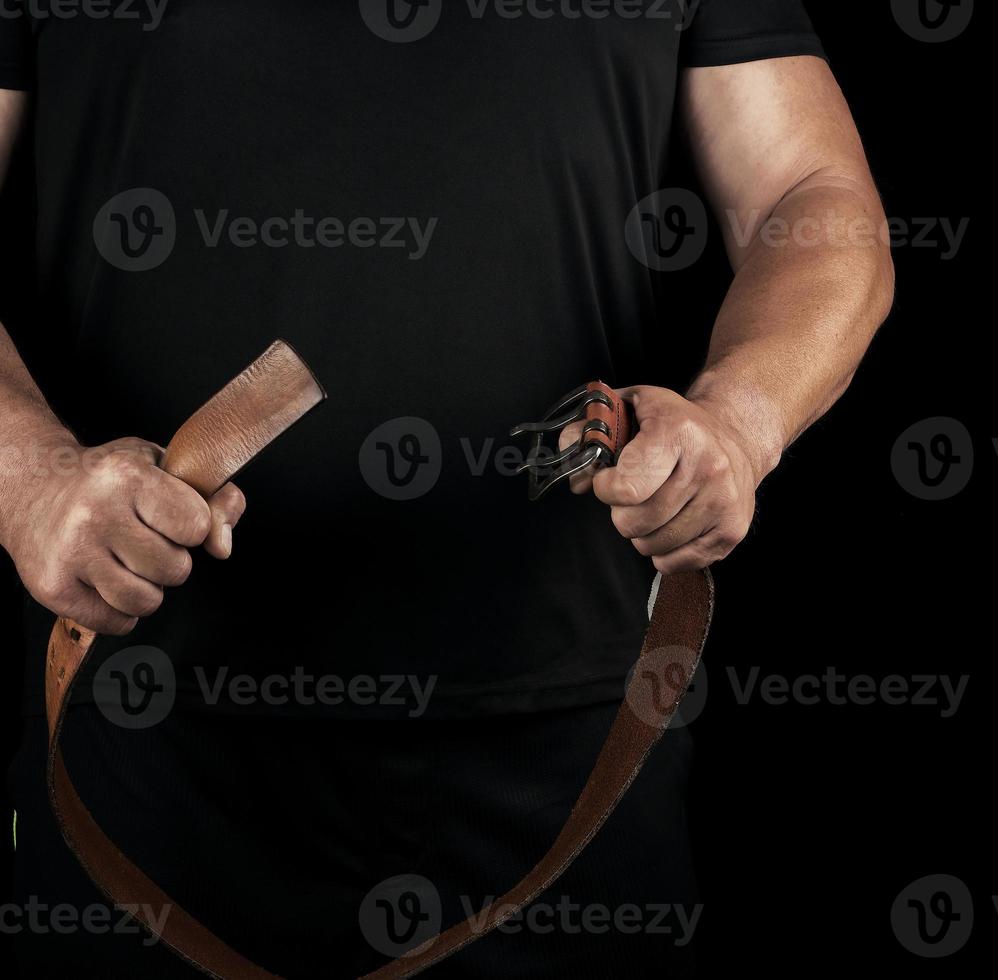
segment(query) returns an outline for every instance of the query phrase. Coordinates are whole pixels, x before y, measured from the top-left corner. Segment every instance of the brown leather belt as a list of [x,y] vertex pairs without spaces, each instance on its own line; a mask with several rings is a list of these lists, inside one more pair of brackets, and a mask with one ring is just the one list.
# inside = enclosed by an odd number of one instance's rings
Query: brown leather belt
[[[366,976],[363,980],[394,980],[415,975],[498,927],[552,885],[588,844],[617,805],[669,723],[699,663],[713,608],[713,585],[708,571],[669,576],[661,581],[647,633],[621,707],[580,796],[551,848],[525,877],[489,906]],[[205,974],[227,980],[279,977],[242,956],[170,898],[109,839],[77,794],[63,761],[59,740],[73,682],[94,649],[95,632],[59,618],[50,639],[46,668],[46,704],[49,734],[47,778],[51,806],[66,841],[96,885],[117,906],[128,909],[148,931]],[[325,398],[325,392],[292,347],[279,341],[185,422],[167,448],[161,466],[207,497],[216,491],[270,442]],[[514,430],[535,433],[535,448],[524,467],[531,470],[533,495],[584,466],[612,464],[629,437],[627,408],[610,388],[597,382],[566,396],[548,420]],[[542,435],[577,419],[585,421],[584,432],[573,453],[564,452],[554,464],[540,456]]]

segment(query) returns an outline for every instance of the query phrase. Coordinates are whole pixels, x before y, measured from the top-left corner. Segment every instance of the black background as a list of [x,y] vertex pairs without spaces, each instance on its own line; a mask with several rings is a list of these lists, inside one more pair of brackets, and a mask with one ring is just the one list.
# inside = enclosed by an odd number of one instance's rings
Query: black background
[[[995,672],[986,609],[993,521],[983,502],[994,494],[997,429],[981,408],[991,389],[981,341],[992,328],[979,261],[979,158],[985,144],[983,93],[977,90],[972,49],[985,28],[981,9],[962,37],[939,45],[915,40],[898,27],[889,4],[812,3],[808,6],[864,138],[889,216],[915,225],[920,219],[972,220],[959,252],[947,260],[945,244],[897,244],[898,302],[849,391],[836,408],[793,447],[760,492],[758,519],[751,537],[717,569],[719,608],[707,654],[708,695],[703,712],[690,724],[698,749],[691,813],[705,905],[699,933],[706,977],[746,967],[772,976],[823,975],[868,968],[895,968],[909,976],[970,976],[972,963],[994,958],[998,885],[993,828],[994,739],[988,729]],[[727,673],[819,677],[830,667],[845,676],[970,675],[960,710],[947,719],[932,705],[766,703],[758,696],[740,705]],[[959,877],[972,891],[976,926],[964,950],[939,961],[917,957],[903,947],[892,930],[890,912],[897,895],[916,878],[943,873]],[[898,482],[891,465],[891,447],[908,426],[939,415],[960,420],[974,437],[973,473],[965,489],[945,501],[921,501]],[[12,329],[30,338],[30,172],[22,159],[3,196],[0,313]],[[716,232],[705,260],[676,279],[676,299],[689,326],[689,349],[671,353],[695,363],[724,289],[726,271]],[[5,764],[17,741],[18,651],[4,643],[1,719]],[[19,596],[13,571],[3,564],[0,612],[8,636],[16,631]],[[4,832],[3,875],[9,866],[9,835]],[[691,182],[680,160],[674,183]]]

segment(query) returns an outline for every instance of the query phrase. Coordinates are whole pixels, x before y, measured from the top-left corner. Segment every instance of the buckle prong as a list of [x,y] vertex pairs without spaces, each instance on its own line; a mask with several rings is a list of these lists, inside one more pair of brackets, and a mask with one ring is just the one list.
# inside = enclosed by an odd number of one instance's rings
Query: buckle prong
[[551,407],[540,422],[519,424],[511,430],[511,436],[531,434],[531,445],[525,460],[517,469],[517,473],[527,472],[529,477],[528,497],[532,501],[539,499],[553,487],[588,467],[615,464],[614,453],[603,442],[592,437],[596,432],[612,442],[614,435],[607,424],[601,420],[591,418],[586,421],[579,440],[560,451],[549,450],[544,443],[544,436],[549,433],[559,432],[570,424],[586,419],[589,407],[598,403],[612,409],[614,404],[604,392],[583,385],[566,395]]

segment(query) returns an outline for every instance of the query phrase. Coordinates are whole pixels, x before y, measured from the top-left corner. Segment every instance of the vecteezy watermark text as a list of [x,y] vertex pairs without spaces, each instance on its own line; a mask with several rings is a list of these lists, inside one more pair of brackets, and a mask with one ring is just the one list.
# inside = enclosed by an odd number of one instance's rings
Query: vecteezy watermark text
[[[144,946],[156,945],[173,907],[167,904],[158,907],[149,905],[121,905],[116,908],[98,902],[80,907],[67,903],[50,905],[31,895],[23,905],[8,903],[0,905],[0,934],[11,935],[26,933],[37,935],[84,933],[90,935],[141,935]],[[141,927],[135,917],[139,912],[150,925],[154,934]]]
[[194,215],[205,247],[216,248],[226,243],[238,248],[249,248],[260,245],[270,248],[298,247],[303,248],[336,248],[347,245],[359,248],[402,248],[410,260],[417,261],[425,255],[438,223],[437,217],[431,217],[423,223],[419,218],[408,216],[356,217],[348,221],[332,216],[318,218],[309,215],[302,209],[296,209],[290,217],[274,216],[261,220],[245,216],[231,218],[229,209],[222,209],[209,218],[205,211],[196,208]]
[[[676,903],[625,903],[613,906],[602,903],[580,903],[563,893],[552,901],[538,901],[517,912],[515,905],[496,904],[496,896],[482,896],[480,901],[466,894],[459,897],[472,935],[484,934],[496,916],[503,920],[496,928],[507,934],[605,935],[612,932],[624,935],[644,934],[669,936],[676,947],[687,946],[693,938],[703,910],[701,903],[688,906]],[[441,895],[435,884],[423,875],[412,873],[395,876],[379,883],[366,895],[357,912],[361,932],[372,947],[386,956],[403,956],[438,934],[442,918]]]
[[[528,933],[543,935],[557,932],[566,935],[603,935],[613,932],[625,935],[645,934],[674,936],[675,946],[685,946],[691,941],[704,907],[698,904],[689,909],[679,903],[651,903],[644,905],[629,903],[613,907],[600,903],[578,903],[563,893],[556,902],[536,902],[505,920],[497,929],[507,934]],[[490,895],[477,910],[468,897],[461,898],[466,917],[470,918],[477,932],[486,926],[486,911],[494,899]]]
[[178,213],[171,199],[154,187],[135,187],[116,194],[101,207],[94,218],[92,232],[97,251],[109,265],[126,272],[147,272],[157,268],[169,259],[179,241],[189,242],[191,233],[198,235],[204,248],[332,249],[345,248],[389,250],[404,255],[410,261],[419,261],[426,255],[439,223],[439,218],[398,215],[357,215],[347,218],[330,215],[314,215],[300,207],[283,214],[256,216],[234,214],[229,207],[210,211],[195,207],[192,212],[193,230],[186,226],[185,212]]
[[729,665],[727,672],[736,701],[744,706],[755,697],[767,704],[775,706],[790,704],[809,706],[823,704],[836,706],[845,705],[869,706],[874,704],[903,705],[939,708],[941,718],[952,718],[958,710],[970,680],[969,675],[954,677],[938,674],[913,675],[909,677],[890,675],[879,680],[869,675],[848,676],[829,666],[822,675],[801,675],[791,679],[777,674],[762,675],[759,666],[752,667],[742,679],[735,667]]
[[91,20],[131,20],[141,22],[141,30],[145,32],[156,30],[161,24],[169,0],[0,0],[0,20],[6,19],[11,20],[26,16],[36,20],[71,20],[81,18]]
[[235,706],[264,705],[278,707],[290,704],[301,706],[338,706],[344,704],[398,708],[406,708],[409,717],[416,718],[425,714],[439,678],[433,674],[423,678],[413,674],[381,675],[359,675],[347,678],[332,674],[313,674],[298,666],[288,675],[273,674],[260,678],[247,674],[233,674],[224,666],[217,669],[211,677],[203,667],[195,667],[195,673],[202,697],[207,705],[215,706],[224,698]]

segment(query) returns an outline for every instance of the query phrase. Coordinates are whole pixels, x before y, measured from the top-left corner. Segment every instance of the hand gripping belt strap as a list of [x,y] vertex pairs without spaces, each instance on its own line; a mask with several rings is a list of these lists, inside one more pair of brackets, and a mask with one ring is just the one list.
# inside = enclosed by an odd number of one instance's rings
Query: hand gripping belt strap
[[[668,576],[660,584],[648,630],[622,705],[583,790],[553,845],[529,873],[483,912],[455,925],[366,976],[363,980],[389,980],[414,976],[496,928],[553,884],[596,834],[640,770],[646,757],[665,731],[699,661],[713,608],[713,586],[707,571]],[[238,953],[175,902],[108,838],[77,793],[63,760],[59,740],[73,682],[92,651],[96,633],[60,618],[53,629],[46,662],[46,706],[49,732],[47,782],[53,812],[69,846],[100,890],[116,905],[128,909],[148,931],[205,974],[225,980],[249,980],[278,977]],[[288,345],[279,341],[185,422],[167,448],[161,466],[208,498],[268,444],[326,397],[308,367]],[[626,418],[611,388],[594,383],[613,403],[590,406],[589,418]],[[610,426],[609,445],[615,456],[628,439],[626,424]]]

